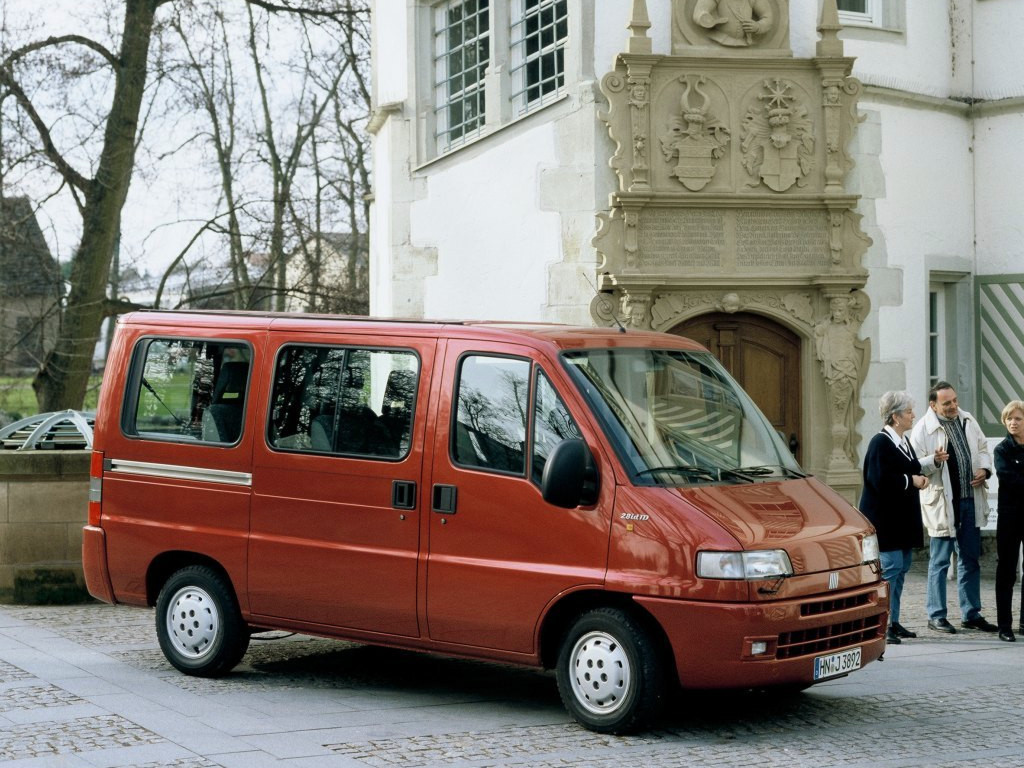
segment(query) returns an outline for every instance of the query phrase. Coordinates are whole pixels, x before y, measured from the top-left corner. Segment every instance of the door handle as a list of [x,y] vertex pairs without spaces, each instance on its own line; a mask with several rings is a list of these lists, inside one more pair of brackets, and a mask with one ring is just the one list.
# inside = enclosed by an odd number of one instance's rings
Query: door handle
[[392,505],[394,509],[411,510],[416,507],[416,483],[413,481],[404,481],[394,480],[392,483]]
[[795,432],[790,435],[788,446],[792,453],[795,455],[800,446],[799,442],[795,433]]
[[432,492],[432,511],[441,514],[456,514],[457,490],[456,486],[452,485],[434,484]]

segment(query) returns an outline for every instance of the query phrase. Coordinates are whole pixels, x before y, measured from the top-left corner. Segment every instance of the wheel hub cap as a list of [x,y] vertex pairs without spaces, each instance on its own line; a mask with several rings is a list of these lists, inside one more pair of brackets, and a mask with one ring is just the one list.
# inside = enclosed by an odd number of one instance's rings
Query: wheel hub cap
[[219,614],[212,598],[207,592],[196,587],[189,587],[178,590],[168,605],[166,620],[169,637],[173,640],[175,648],[180,655],[193,660],[201,658],[211,650],[220,630]]
[[624,650],[614,637],[604,632],[591,632],[580,638],[575,645],[572,652],[573,680],[573,692],[582,706],[594,714],[609,714],[621,706],[630,687],[630,673],[629,660]]

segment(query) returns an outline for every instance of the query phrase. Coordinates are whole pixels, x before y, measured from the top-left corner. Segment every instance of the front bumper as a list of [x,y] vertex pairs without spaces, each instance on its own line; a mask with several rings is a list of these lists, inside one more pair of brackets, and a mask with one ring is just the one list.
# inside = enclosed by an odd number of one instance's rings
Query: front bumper
[[[862,649],[861,666],[878,659],[884,652],[889,599],[887,583],[882,581],[869,586],[781,601],[757,603],[711,603],[639,596],[633,598],[661,624],[671,644],[680,683],[684,688],[742,688],[784,685],[807,685],[814,682],[814,658],[857,647]],[[759,644],[764,644],[765,652],[754,654]]]

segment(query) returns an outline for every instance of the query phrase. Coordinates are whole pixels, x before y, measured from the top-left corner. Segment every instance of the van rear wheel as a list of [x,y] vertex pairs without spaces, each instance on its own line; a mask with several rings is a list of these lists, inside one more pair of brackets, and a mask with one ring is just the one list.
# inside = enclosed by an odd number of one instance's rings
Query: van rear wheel
[[194,565],[175,572],[162,587],[156,605],[156,629],[160,646],[167,660],[177,669],[187,674],[204,677],[213,677],[226,674],[242,659],[248,647],[250,635],[249,630],[242,618],[234,592],[224,576],[209,567]]
[[662,708],[665,693],[664,666],[660,649],[640,622],[624,611],[612,608],[599,608],[581,615],[565,635],[558,658],[556,674],[560,695],[567,710],[580,724],[593,731],[618,734],[639,730],[650,724]]

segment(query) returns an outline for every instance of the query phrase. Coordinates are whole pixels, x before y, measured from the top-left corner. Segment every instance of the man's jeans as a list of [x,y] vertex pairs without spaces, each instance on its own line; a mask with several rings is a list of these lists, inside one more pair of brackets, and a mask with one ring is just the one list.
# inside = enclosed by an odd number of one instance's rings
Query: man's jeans
[[882,576],[890,584],[890,626],[899,622],[900,616],[900,605],[905,577],[911,566],[913,549],[884,551],[879,554],[882,568]]
[[946,578],[952,553],[956,551],[958,558],[957,574],[959,600],[963,622],[981,617],[980,578],[980,564],[981,540],[980,529],[975,524],[974,501],[972,497],[959,501],[959,521],[956,537],[932,537],[930,543],[930,557],[928,571],[926,608],[930,621],[947,617],[946,594]]

